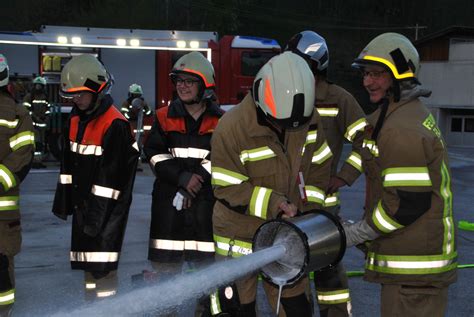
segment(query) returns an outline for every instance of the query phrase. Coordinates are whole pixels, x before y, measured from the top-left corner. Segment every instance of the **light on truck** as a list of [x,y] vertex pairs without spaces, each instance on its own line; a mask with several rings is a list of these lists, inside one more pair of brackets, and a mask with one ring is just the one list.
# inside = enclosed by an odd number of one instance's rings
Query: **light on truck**
[[197,41],[190,41],[190,47],[194,49],[200,48],[199,47],[199,42]]
[[140,42],[139,39],[131,39],[130,41],[130,45],[134,47],[136,47],[140,46]]
[[66,36],[58,36],[57,38],[57,42],[61,44],[65,44],[69,41],[68,40]]
[[77,37],[72,37],[71,40],[72,43],[75,44],[81,44],[82,42],[81,37],[79,37],[75,36]]
[[116,40],[116,44],[119,46],[126,46],[126,40],[122,38],[120,38]]
[[180,48],[185,48],[186,46],[186,42],[184,41],[177,41],[177,47]]

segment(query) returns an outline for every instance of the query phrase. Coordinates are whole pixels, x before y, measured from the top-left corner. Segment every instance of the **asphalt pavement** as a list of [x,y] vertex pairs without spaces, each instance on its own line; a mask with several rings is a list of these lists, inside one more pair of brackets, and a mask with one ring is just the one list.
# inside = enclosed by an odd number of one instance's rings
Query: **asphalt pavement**
[[[16,303],[13,316],[47,316],[57,313],[67,315],[69,310],[91,304],[83,299],[83,272],[70,270],[69,257],[70,233],[71,219],[66,222],[54,217],[51,211],[59,168],[57,163],[51,162],[46,169],[32,170],[23,183],[21,189],[21,204],[23,235],[22,251],[16,258]],[[137,172],[132,205],[119,267],[119,293],[125,293],[131,290],[131,276],[145,269],[152,270],[147,260],[148,234],[150,218],[151,193],[154,176],[145,164],[142,172]],[[460,220],[474,221],[474,149],[450,148],[455,224]],[[474,316],[474,269],[460,269],[458,282],[450,287],[447,316],[453,317],[466,316]],[[354,316],[379,316],[380,307],[380,286],[363,281],[361,277],[352,277],[349,282]],[[365,184],[362,176],[352,187],[341,190],[342,216],[348,219],[360,219],[362,212]],[[458,230],[458,237],[459,264],[474,264],[474,232]],[[362,253],[355,249],[349,249],[343,260],[348,271],[359,271],[363,269],[364,258]],[[258,302],[260,316],[269,316],[273,315],[263,295],[259,295]],[[193,302],[180,309],[182,316],[193,316]]]

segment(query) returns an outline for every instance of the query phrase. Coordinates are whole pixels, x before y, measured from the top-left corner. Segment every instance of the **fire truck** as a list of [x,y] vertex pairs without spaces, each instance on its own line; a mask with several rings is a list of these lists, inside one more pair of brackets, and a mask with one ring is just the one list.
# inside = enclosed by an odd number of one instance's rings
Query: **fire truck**
[[[17,86],[18,100],[22,98],[25,88],[35,76],[43,76],[47,82],[47,92],[52,106],[52,110],[48,140],[50,151],[54,156],[58,155],[61,145],[58,141],[64,124],[73,106],[62,101],[58,93],[61,69],[71,57],[81,54],[91,54],[99,58],[114,77],[115,84],[111,92],[117,107],[127,98],[128,88],[133,83],[141,84],[144,92],[143,96],[148,103],[154,109],[168,105],[176,96],[169,75],[173,65],[182,56],[191,51],[200,51],[215,67],[217,92],[220,104],[225,108],[239,102],[250,88],[254,77],[258,71],[270,58],[279,53],[281,48],[275,40],[250,36],[242,36],[226,35],[220,38],[216,32],[100,28],[86,27],[71,27],[43,25],[38,32],[0,32],[0,53],[6,55],[10,66],[11,82]],[[153,118],[145,118],[144,124],[145,134],[150,129]]]

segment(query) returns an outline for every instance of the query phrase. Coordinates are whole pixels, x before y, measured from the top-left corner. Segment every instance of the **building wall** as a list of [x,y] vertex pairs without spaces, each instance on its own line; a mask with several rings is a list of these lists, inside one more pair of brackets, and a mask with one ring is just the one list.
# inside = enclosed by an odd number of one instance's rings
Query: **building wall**
[[131,84],[136,83],[142,86],[144,93],[144,98],[153,109],[155,105],[155,51],[149,50],[135,50],[101,49],[101,59],[110,73],[114,76],[115,82],[112,91],[112,96],[117,106],[120,106],[123,101],[127,98],[128,89]]

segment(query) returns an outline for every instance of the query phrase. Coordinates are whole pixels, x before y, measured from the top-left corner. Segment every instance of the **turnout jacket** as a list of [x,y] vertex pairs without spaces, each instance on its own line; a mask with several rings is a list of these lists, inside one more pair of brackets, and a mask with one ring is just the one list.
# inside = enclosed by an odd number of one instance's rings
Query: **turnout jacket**
[[[138,110],[134,109],[132,105],[132,99],[129,98],[122,103],[120,111],[128,120],[136,121],[138,117]],[[149,116],[153,113],[152,112],[146,101],[142,98],[139,98],[142,100],[143,106],[141,110],[143,112],[144,116]]]
[[[212,241],[212,229],[211,218],[214,201],[211,185],[211,158],[210,154],[211,146],[211,137],[218,122],[223,113],[216,103],[209,101],[204,112],[196,122],[188,113],[180,100],[176,99],[167,107],[163,107],[157,110],[154,124],[144,148],[145,154],[156,177],[153,192],[152,217],[150,233],[149,260],[173,262],[183,254],[198,258],[213,256],[214,252],[214,245]],[[191,208],[178,212],[172,204],[173,199],[178,191],[191,197],[185,189],[193,173],[198,174],[203,178],[202,188],[192,200]]]
[[34,135],[32,121],[25,108],[16,104],[15,100],[7,93],[2,91],[0,94],[0,220],[16,220],[20,219],[19,203],[19,186],[28,173],[30,168],[34,150]]
[[326,140],[319,115],[315,110],[310,122],[295,130],[286,132],[280,136],[265,123],[262,114],[258,115],[257,107],[249,93],[242,102],[222,117],[213,136],[212,143],[212,182],[216,199],[213,217],[214,238],[216,243],[216,254],[238,256],[252,252],[251,241],[257,228],[266,220],[277,218],[279,211],[279,205],[285,201],[289,201],[297,206],[299,210],[321,209],[324,204],[326,188],[329,182],[332,154]]
[[[316,99],[316,108],[321,118],[328,144],[330,146],[333,157],[331,169],[331,176],[336,176],[342,179],[348,186],[352,185],[362,172],[362,164],[360,154],[364,137],[364,128],[367,124],[364,113],[360,106],[353,96],[341,87],[322,79],[317,80]],[[339,161],[341,157],[343,146],[345,140],[352,143],[352,150],[339,171],[337,170]],[[327,197],[326,205],[329,207],[340,204],[336,193]]]
[[395,284],[428,285],[442,287],[454,282],[456,278],[457,256],[455,234],[455,225],[453,221],[451,181],[447,150],[439,129],[432,115],[418,98],[421,95],[426,95],[427,91],[415,91],[410,98],[397,102],[390,99],[384,121],[376,139],[372,138],[373,129],[381,113],[380,108],[368,118],[370,124],[367,128],[362,152],[364,168],[367,175],[367,194],[365,218],[369,225],[378,232],[381,236],[370,243],[367,259],[365,279],[373,282]]
[[33,121],[33,125],[38,128],[46,128],[48,123],[47,118],[50,113],[50,108],[51,106],[45,93],[40,93],[34,94],[28,93],[23,99],[23,106],[25,106],[29,112],[31,116]]
[[108,271],[117,269],[124,234],[129,210],[132,199],[132,192],[136,167],[138,160],[138,149],[132,138],[128,122],[113,105],[112,97],[107,95],[99,101],[99,107],[92,113],[87,115],[75,108],[69,119],[64,136],[65,140],[60,173],[52,212],[61,218],[66,219],[68,215],[73,215],[73,227],[70,258],[72,268],[90,271]]

